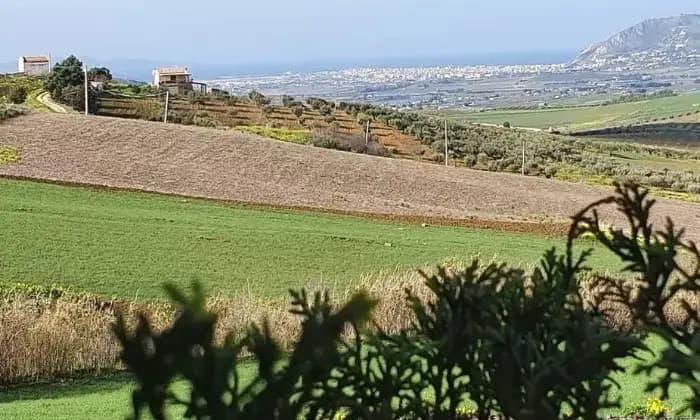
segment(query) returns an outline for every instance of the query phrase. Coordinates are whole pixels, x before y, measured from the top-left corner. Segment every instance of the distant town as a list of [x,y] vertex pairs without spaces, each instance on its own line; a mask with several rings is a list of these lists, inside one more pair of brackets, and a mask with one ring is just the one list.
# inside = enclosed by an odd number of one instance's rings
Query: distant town
[[292,95],[296,97],[316,96],[340,100],[359,101],[405,109],[433,109],[456,108],[474,110],[517,107],[524,108],[569,105],[587,105],[605,102],[616,96],[634,94],[652,94],[668,90],[686,92],[699,89],[700,69],[687,68],[674,71],[650,69],[646,71],[623,69],[604,70],[569,66],[564,64],[543,64],[545,65],[455,66],[416,68],[362,68],[310,73],[289,73],[273,76],[223,78],[205,81],[206,84],[236,94],[243,94],[255,89],[271,96]]

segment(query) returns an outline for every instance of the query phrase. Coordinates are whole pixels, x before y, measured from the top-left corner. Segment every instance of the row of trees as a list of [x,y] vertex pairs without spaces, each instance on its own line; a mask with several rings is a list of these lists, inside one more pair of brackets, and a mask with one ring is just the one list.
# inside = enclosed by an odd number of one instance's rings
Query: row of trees
[[[519,173],[522,168],[522,150],[524,145],[526,149],[525,171],[526,175],[553,177],[559,172],[573,168],[583,176],[598,176],[620,182],[633,182],[641,185],[694,193],[700,192],[700,174],[683,171],[640,167],[622,163],[613,156],[628,153],[644,156],[654,156],[677,159],[700,160],[700,153],[624,142],[605,142],[576,137],[571,137],[457,123],[452,122],[449,127],[450,150],[454,158],[462,160],[467,167],[484,170]],[[357,104],[341,102],[338,107],[359,120],[370,119],[380,121],[430,146],[438,152],[444,149],[444,120],[418,113],[406,113],[367,104]]]

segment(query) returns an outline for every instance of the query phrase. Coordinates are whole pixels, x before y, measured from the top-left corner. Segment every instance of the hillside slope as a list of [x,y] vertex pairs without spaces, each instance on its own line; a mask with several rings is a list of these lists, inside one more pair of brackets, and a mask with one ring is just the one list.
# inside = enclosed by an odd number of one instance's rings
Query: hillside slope
[[582,52],[570,63],[572,66],[604,68],[619,66],[637,67],[641,68],[646,67],[689,65],[700,61],[700,15],[683,15],[674,17],[650,19],[617,33],[607,40],[593,45]]
[[[512,221],[568,220],[569,216],[586,204],[607,194],[609,190],[538,178],[445,167],[405,160],[380,158],[279,142],[237,132],[129,120],[62,114],[31,114],[0,125],[0,146],[9,145],[20,149],[21,164],[0,166],[0,175],[14,176],[135,189],[207,198],[283,206],[390,215],[442,217],[456,219],[473,218]],[[670,214],[679,225],[686,226],[693,237],[700,238],[699,206],[689,203],[662,201],[657,212],[658,221]]]

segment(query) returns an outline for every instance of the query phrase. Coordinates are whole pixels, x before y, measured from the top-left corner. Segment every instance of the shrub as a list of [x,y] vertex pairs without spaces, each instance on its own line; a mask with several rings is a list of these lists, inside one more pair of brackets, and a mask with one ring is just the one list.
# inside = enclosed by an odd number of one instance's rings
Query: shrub
[[16,117],[21,115],[26,114],[27,110],[26,108],[15,105],[9,105],[0,103],[0,122],[4,120]]
[[374,139],[372,139],[365,144],[365,137],[360,135],[352,135],[339,133],[331,127],[331,129],[316,129],[311,131],[309,138],[309,144],[314,146],[358,153],[362,153],[388,157],[392,154],[389,149],[385,148]]
[[296,105],[292,107],[292,111],[295,116],[299,119],[301,118],[304,112],[304,108],[303,105],[299,104],[301,105]]
[[649,419],[660,419],[667,418],[670,408],[666,403],[657,398],[649,398],[642,404],[637,404],[623,409],[621,413],[622,417]]
[[[20,160],[19,152],[15,149],[10,147],[0,147],[0,165],[7,164],[11,164],[19,162]],[[2,115],[0,112],[0,118]]]
[[254,90],[250,92],[248,96],[251,101],[252,102],[259,106],[269,105],[271,101],[270,99],[266,97],[261,93],[257,91]]
[[21,86],[15,87],[11,89],[8,97],[9,101],[15,104],[22,104],[26,101],[27,97],[27,92],[25,88]]
[[292,96],[286,95],[282,95],[282,96],[281,100],[284,107],[288,107],[294,102],[294,98]]
[[[79,111],[84,111],[85,107],[85,92],[83,86],[68,86],[61,90],[60,95],[57,100],[62,103],[71,107]],[[90,107],[90,112],[93,113],[97,110],[96,96],[94,91],[90,90],[88,93],[88,99]]]
[[[625,332],[606,326],[598,295],[579,293],[581,281],[593,282],[589,287],[621,304],[628,304],[637,321],[669,338],[669,349],[663,353],[660,364],[648,367],[670,372],[658,385],[667,393],[670,383],[687,384],[693,393],[693,411],[700,402],[696,360],[700,333],[685,325],[670,325],[663,312],[668,297],[685,290],[699,291],[700,267],[687,272],[679,268],[677,251],[684,249],[700,262],[700,250],[680,239],[683,234],[669,223],[666,230],[654,233],[649,222],[649,212],[654,203],[636,186],[617,187],[616,195],[591,204],[574,216],[565,251],[547,250],[538,266],[530,271],[501,264],[482,265],[477,262],[461,270],[440,269],[437,274],[424,276],[430,296],[417,296],[409,291],[406,298],[415,322],[395,333],[378,330],[367,323],[377,303],[361,292],[337,308],[325,293],[312,296],[303,291],[292,292],[292,312],[299,317],[300,333],[287,356],[271,334],[269,324],[253,325],[242,336],[231,335],[222,343],[214,342],[215,315],[206,309],[202,288],[195,284],[191,297],[169,286],[165,290],[180,309],[173,324],[157,333],[145,316],[132,332],[120,318],[114,329],[122,348],[121,358],[138,382],[132,400],[136,417],[147,408],[155,418],[164,418],[167,404],[183,405],[189,415],[199,418],[254,419],[258,418],[455,419],[464,415],[466,403],[474,409],[468,415],[481,420],[496,415],[516,419],[600,418],[603,409],[620,406],[610,393],[615,384],[611,374],[622,370],[621,362],[643,348],[644,329]],[[627,271],[639,275],[642,289],[627,289],[615,279],[583,276],[590,251],[574,252],[576,238],[589,235],[625,261]],[[601,228],[596,210],[611,203],[617,206],[631,224],[626,230]],[[244,351],[251,353],[258,367],[252,386],[241,386],[236,371]],[[659,417],[669,410],[661,400],[652,400],[639,411]],[[169,386],[178,379],[188,384],[188,395],[170,399]],[[675,271],[682,282],[667,282]],[[691,346],[683,351],[674,351],[679,344]]]

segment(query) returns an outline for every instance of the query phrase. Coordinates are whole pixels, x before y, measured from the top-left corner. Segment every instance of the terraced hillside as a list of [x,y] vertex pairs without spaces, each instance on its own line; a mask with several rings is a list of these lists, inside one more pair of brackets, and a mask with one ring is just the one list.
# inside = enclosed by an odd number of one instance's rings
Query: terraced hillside
[[[262,126],[295,130],[309,130],[328,129],[333,123],[340,133],[362,135],[364,128],[356,119],[344,112],[333,109],[326,115],[322,115],[319,111],[308,106],[299,105],[299,116],[295,115],[293,108],[273,105],[261,106],[249,101],[238,98],[221,98],[209,96],[192,98],[180,97],[171,99],[169,103],[169,122],[208,127]],[[157,121],[163,120],[165,99],[159,96],[137,98],[105,93],[98,98],[97,115],[124,118],[130,118]],[[372,136],[381,144],[391,149],[397,157],[421,160],[435,160],[435,154],[431,149],[410,136],[405,135],[380,122],[374,122],[371,130]]]
[[[336,151],[280,142],[238,132],[112,118],[51,114],[33,114],[14,119],[0,125],[0,146],[11,146],[20,151],[20,163],[0,166],[0,175],[132,189],[257,204],[379,215],[383,217],[438,218],[448,221],[486,220],[514,224],[525,222],[566,222],[569,216],[588,203],[609,193],[608,189],[531,177],[444,167],[400,159],[389,159]],[[690,235],[700,239],[700,219],[696,204],[661,200],[657,214],[659,224],[665,216],[672,215],[677,224],[687,227]],[[610,223],[621,222],[607,214]]]

